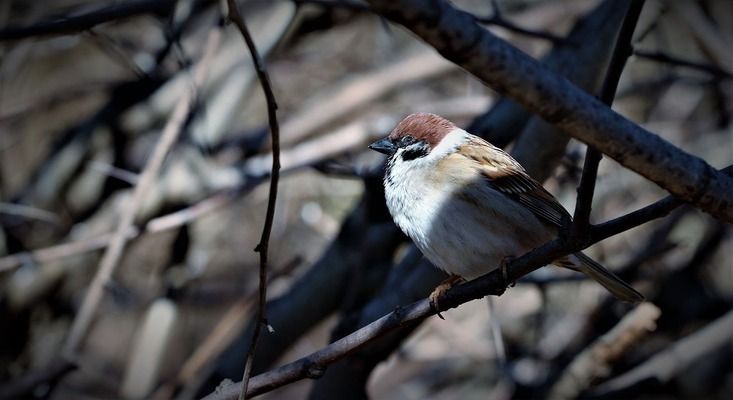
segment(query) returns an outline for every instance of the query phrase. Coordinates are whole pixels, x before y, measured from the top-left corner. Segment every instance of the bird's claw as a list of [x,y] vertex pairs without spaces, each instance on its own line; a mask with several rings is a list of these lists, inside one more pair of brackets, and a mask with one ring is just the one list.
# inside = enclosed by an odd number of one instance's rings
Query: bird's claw
[[441,313],[441,310],[439,306],[439,299],[443,297],[447,291],[457,284],[464,282],[463,278],[457,275],[451,275],[450,277],[441,283],[430,293],[429,298],[430,304],[432,309],[435,310],[439,318],[445,320]]

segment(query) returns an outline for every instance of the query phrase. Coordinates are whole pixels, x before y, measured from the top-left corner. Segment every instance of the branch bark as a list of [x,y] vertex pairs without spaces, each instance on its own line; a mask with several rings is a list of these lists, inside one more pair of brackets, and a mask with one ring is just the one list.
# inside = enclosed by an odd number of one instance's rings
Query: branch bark
[[458,64],[500,93],[507,95],[567,133],[606,154],[628,168],[649,179],[676,196],[727,222],[733,222],[733,179],[720,173],[703,160],[687,153],[618,114],[565,79],[541,66],[538,62],[479,26],[472,15],[455,8],[445,1],[411,0],[388,1],[384,0],[369,0],[370,5],[381,14],[409,29],[435,48],[446,58]]

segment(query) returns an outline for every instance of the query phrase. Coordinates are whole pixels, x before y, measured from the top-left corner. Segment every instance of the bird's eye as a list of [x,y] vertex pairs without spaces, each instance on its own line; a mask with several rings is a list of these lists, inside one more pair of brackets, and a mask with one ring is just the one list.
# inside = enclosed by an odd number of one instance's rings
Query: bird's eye
[[401,140],[401,145],[404,146],[402,147],[407,146],[415,142],[415,138],[414,137],[410,135],[405,135]]

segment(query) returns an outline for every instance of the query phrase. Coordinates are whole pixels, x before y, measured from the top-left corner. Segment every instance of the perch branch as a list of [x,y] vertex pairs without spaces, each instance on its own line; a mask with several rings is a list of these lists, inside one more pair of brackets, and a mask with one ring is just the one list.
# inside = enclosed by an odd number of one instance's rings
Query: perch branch
[[228,19],[235,24],[245,41],[252,58],[261,86],[266,98],[272,146],[272,165],[268,201],[265,221],[260,241],[255,250],[260,255],[259,276],[259,298],[257,312],[257,321],[247,355],[243,376],[243,383],[239,398],[243,400],[246,396],[248,384],[251,373],[252,363],[262,326],[267,324],[265,308],[266,304],[267,270],[269,240],[273,222],[278,186],[280,163],[279,125],[277,119],[277,105],[267,72],[260,57],[254,42],[237,6],[236,0],[228,0]]
[[[280,367],[253,377],[248,388],[247,396],[251,397],[302,379],[320,377],[329,365],[364,347],[376,339],[405,325],[422,320],[437,313],[431,306],[429,300],[423,299],[409,305],[397,308],[388,314],[352,333],[309,355]],[[488,295],[501,295],[505,289],[505,279],[498,265],[492,272],[449,290],[441,300],[441,312],[450,309],[472,300],[480,299]],[[508,281],[515,281],[555,259],[583,249],[576,248],[560,239],[556,239],[507,263]],[[215,392],[208,395],[204,400],[216,400],[235,399],[242,389],[242,383],[236,383],[220,388]],[[619,233],[609,230],[602,232],[595,232],[588,246]],[[666,198],[646,207],[654,209],[668,207]],[[654,218],[644,219],[634,218],[635,224],[627,229],[645,223]],[[644,215],[660,217],[672,210],[661,214],[649,213]],[[733,173],[733,166],[725,169],[726,173]],[[656,205],[663,202],[663,206]]]

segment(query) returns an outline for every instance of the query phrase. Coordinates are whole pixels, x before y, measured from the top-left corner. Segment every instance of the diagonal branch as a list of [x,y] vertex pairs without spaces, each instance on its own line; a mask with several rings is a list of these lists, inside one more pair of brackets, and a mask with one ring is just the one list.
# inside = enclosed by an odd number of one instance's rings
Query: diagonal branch
[[237,6],[236,0],[228,0],[228,19],[236,25],[244,39],[252,59],[261,85],[266,98],[272,145],[272,163],[268,201],[265,221],[260,241],[255,250],[260,255],[259,276],[259,297],[257,313],[257,319],[246,359],[239,399],[243,400],[246,396],[254,356],[258,339],[261,332],[262,325],[267,325],[266,314],[267,269],[269,240],[273,222],[278,188],[280,165],[279,127],[277,119],[277,105],[267,72],[263,64],[254,42]]
[[656,183],[674,195],[727,222],[733,222],[733,179],[720,173],[702,159],[687,153],[618,114],[559,75],[548,70],[533,59],[478,25],[472,15],[455,8],[445,1],[409,0],[369,0],[371,7],[391,20],[402,24],[438,50],[444,57],[455,62],[499,92],[512,98],[574,137],[606,154],[623,165]]
[[[399,307],[390,313],[354,332],[309,355],[278,368],[253,377],[247,391],[247,396],[252,397],[305,378],[319,378],[327,367],[337,361],[363,348],[375,340],[401,327],[424,319],[437,313],[431,306],[429,300],[424,299],[403,307]],[[480,299],[488,295],[500,295],[504,292],[506,279],[498,266],[492,272],[449,290],[440,301],[442,311],[453,308],[472,300]],[[515,281],[558,258],[583,249],[573,247],[559,238],[516,258],[507,263],[508,281]],[[677,201],[675,206],[670,208],[670,196],[629,215],[644,213],[644,218],[629,218],[626,229],[641,225],[653,219],[663,216],[682,203]],[[222,387],[205,397],[205,400],[215,400],[236,399],[242,388],[242,384],[238,383]],[[614,230],[595,231],[589,246],[616,234]],[[733,165],[720,172],[733,176]]]

